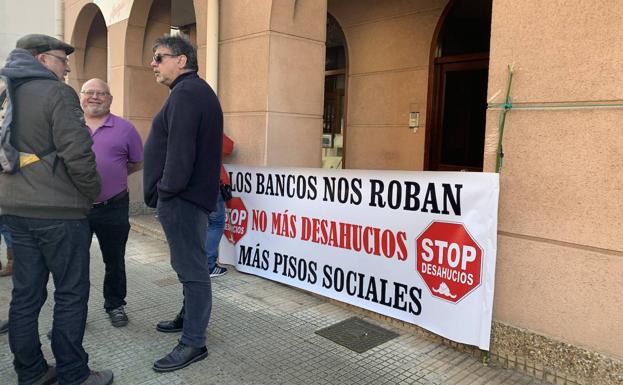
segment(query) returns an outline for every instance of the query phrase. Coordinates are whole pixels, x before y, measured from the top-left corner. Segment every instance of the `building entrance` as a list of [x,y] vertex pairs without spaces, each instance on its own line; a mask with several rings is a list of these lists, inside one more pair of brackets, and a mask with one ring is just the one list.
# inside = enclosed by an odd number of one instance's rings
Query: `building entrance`
[[449,3],[440,20],[432,48],[432,92],[429,103],[426,166],[427,170],[444,171],[483,171],[484,140],[487,102],[486,103],[488,74],[490,29],[491,25],[491,0],[456,0]]
[[342,30],[335,18],[327,14],[327,32],[325,66],[325,80],[322,145],[322,168],[344,169],[344,145],[346,110],[346,101],[347,63],[345,38]]

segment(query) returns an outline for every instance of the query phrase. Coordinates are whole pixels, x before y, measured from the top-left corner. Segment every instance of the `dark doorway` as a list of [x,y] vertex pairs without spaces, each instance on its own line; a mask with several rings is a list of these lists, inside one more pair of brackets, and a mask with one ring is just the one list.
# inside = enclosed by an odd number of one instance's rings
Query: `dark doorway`
[[487,102],[486,103],[487,89],[491,16],[491,0],[452,0],[448,5],[440,19],[433,42],[429,96],[426,148],[426,169],[437,171],[483,171],[484,140]]
[[344,159],[345,155],[344,148],[346,109],[347,71],[347,52],[344,34],[336,19],[327,13],[327,32],[325,64],[324,108],[323,117],[322,154],[322,167],[339,169],[344,168]]

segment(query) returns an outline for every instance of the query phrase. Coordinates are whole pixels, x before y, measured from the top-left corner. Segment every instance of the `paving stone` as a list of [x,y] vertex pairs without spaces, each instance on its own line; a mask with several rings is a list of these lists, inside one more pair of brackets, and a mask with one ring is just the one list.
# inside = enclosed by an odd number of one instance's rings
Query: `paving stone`
[[[141,223],[141,227],[149,229],[148,236],[132,231],[127,245],[126,268],[128,279],[127,312],[131,322],[124,328],[113,328],[103,308],[102,285],[104,270],[98,243],[95,237],[91,249],[91,288],[88,318],[84,341],[92,369],[111,368],[115,373],[115,384],[150,385],[234,384],[239,385],[283,385],[383,384],[434,385],[484,383],[493,384],[544,383],[512,370],[481,365],[477,359],[424,336],[401,332],[390,325],[371,321],[399,333],[398,337],[359,355],[318,335],[314,332],[354,316],[365,317],[314,295],[288,286],[238,272],[232,266],[227,275],[213,279],[213,301],[212,316],[207,333],[209,355],[207,359],[176,372],[160,374],[151,369],[153,362],[171,351],[180,335],[158,333],[154,327],[158,321],[173,318],[182,306],[182,288],[170,266],[166,243],[150,235],[162,233],[155,216],[132,217],[133,223]],[[42,309],[39,325],[43,353],[50,363],[54,361],[49,342],[45,336],[50,327],[53,307],[53,283],[48,283],[49,297]],[[0,336],[0,384],[13,384],[17,381],[12,365],[12,357],[6,336]],[[0,319],[6,318],[10,300],[11,282],[10,278],[0,278]]]

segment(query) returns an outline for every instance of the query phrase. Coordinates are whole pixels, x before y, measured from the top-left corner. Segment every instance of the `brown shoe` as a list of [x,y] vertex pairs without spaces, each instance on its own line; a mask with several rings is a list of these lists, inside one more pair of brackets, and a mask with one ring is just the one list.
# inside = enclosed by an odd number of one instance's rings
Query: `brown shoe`
[[127,325],[129,321],[123,306],[119,306],[118,308],[107,310],[112,326],[117,327],[122,327]]
[[114,377],[112,370],[103,370],[101,371],[91,371],[89,377],[83,382],[79,385],[109,385],[113,383]]

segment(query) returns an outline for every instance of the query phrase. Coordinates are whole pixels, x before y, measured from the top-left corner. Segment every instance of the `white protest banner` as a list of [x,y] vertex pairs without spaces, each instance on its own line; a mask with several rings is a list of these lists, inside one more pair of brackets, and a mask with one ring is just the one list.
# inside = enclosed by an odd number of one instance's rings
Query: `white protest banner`
[[449,339],[489,350],[495,273],[499,184],[498,174],[486,173],[375,171],[289,168],[267,168],[225,165],[231,177],[234,199],[228,202],[225,235],[221,243],[221,262],[234,265],[238,270],[287,284],[417,325]]

